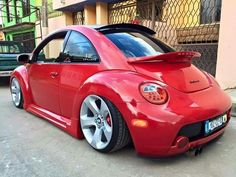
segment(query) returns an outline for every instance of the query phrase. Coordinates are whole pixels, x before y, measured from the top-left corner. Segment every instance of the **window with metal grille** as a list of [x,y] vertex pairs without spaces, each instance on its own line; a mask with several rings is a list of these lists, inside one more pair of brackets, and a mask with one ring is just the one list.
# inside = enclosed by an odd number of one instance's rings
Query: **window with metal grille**
[[9,22],[13,20],[13,15],[14,9],[13,2],[10,0],[11,1],[7,0],[4,2],[6,2],[6,6],[7,20]]
[[222,0],[201,0],[200,23],[203,24],[208,24],[218,22],[220,21],[221,12],[221,8]]
[[73,24],[76,25],[83,25],[84,23],[84,11],[82,10],[74,13],[73,14]]
[[25,33],[13,35],[13,40],[16,41],[21,42],[25,48],[27,53],[28,51],[29,53],[32,52],[35,46],[35,39],[34,32],[27,32]]
[[[136,10],[137,12],[136,4],[136,0],[129,0],[125,1],[122,1],[114,3],[109,3],[108,9],[109,11],[109,24],[124,23],[133,23],[134,20],[137,19],[136,16]],[[138,24],[137,22],[136,24]]]
[[[152,20],[152,10],[154,10],[154,14],[156,22],[157,21],[162,21],[163,11],[163,10],[166,0],[153,0],[155,1],[147,0],[137,0],[137,17],[142,18],[140,19]],[[153,7],[154,5],[154,9]]]
[[23,17],[29,15],[30,13],[30,0],[22,0],[22,7],[23,13]]
[[22,22],[21,18],[22,14],[21,16],[22,6],[22,2],[18,0],[16,0],[15,3],[15,12],[16,16],[15,14],[16,19],[16,23],[18,23]]

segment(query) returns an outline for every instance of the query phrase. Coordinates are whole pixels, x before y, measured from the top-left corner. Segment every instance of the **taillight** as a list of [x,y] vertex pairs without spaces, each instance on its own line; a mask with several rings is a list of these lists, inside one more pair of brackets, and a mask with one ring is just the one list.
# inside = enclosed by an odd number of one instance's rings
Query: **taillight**
[[161,86],[153,83],[145,83],[140,86],[140,91],[142,95],[145,99],[151,103],[156,104],[163,104],[167,101],[168,97],[167,91]]

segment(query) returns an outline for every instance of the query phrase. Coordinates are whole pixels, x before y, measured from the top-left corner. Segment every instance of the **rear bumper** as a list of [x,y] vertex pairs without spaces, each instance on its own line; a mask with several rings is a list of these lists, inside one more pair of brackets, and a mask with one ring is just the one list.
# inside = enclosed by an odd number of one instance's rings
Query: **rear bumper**
[[[161,157],[170,156],[186,152],[188,150],[207,143],[222,134],[227,125],[215,132],[207,136],[202,136],[192,139],[188,139],[183,143],[184,141],[178,142],[184,135],[179,134],[180,130],[187,125],[194,124],[200,122],[204,123],[207,120],[209,120],[227,113],[228,122],[230,120],[229,113],[231,106],[230,98],[222,91],[217,87],[211,87],[211,88],[201,91],[195,93],[187,94],[176,93],[177,91],[168,90],[170,98],[166,104],[162,105],[156,105],[148,103],[127,103],[127,105],[119,108],[122,112],[122,115],[126,115],[126,121],[130,131],[137,153],[143,156],[154,156]],[[135,118],[144,122],[146,126],[138,126],[131,123]],[[200,132],[204,132],[203,128]]]
[[[171,156],[179,154],[186,152],[191,149],[193,149],[197,147],[201,146],[215,139],[222,134],[223,134],[223,133],[225,129],[225,126],[224,128],[213,134],[207,137],[200,139],[188,143],[183,147],[182,148],[178,147],[178,145],[176,144],[170,147],[168,151],[164,154],[158,154],[158,156]],[[145,155],[144,153],[143,155]]]
[[10,74],[14,71],[10,70],[12,71],[0,71],[0,77],[8,77],[12,75]]

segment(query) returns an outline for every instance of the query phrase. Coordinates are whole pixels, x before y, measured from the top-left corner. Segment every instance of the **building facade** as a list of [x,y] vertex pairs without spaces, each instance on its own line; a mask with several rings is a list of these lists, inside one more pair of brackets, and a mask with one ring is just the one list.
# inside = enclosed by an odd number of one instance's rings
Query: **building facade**
[[199,51],[202,55],[201,59],[194,61],[194,64],[210,73],[214,76],[216,75],[216,67],[219,32],[221,8],[221,0],[141,0],[128,0],[124,1],[110,0],[93,1],[69,0],[53,0],[53,8],[64,13],[71,13],[73,24],[83,24],[87,25],[94,24],[134,23],[137,23],[149,27],[156,31],[156,37],[169,44],[178,50],[190,50]]
[[229,88],[236,87],[236,75],[235,71],[236,61],[232,55],[231,49],[236,49],[233,45],[233,38],[232,33],[236,30],[235,26],[236,22],[236,17],[235,19],[236,11],[232,11],[236,1],[232,0],[225,1],[219,0],[136,0],[130,0],[126,1],[114,0],[103,0],[99,1],[91,0],[87,1],[77,0],[53,0],[53,9],[60,11],[64,14],[71,14],[66,19],[72,24],[83,24],[87,25],[94,24],[109,24],[126,22],[131,23],[138,23],[149,27],[153,29],[157,32],[156,37],[157,37],[173,46],[178,50],[192,50],[199,51],[202,55],[201,59],[193,61],[197,66],[209,72],[216,77],[223,88]]
[[5,39],[6,40],[10,40],[22,42],[26,49],[26,52],[30,52],[34,49],[35,45],[35,23],[38,17],[39,13],[39,9],[35,7],[35,0],[6,0],[1,2],[3,2],[3,4],[1,9],[2,15],[2,27],[1,31],[4,33]]

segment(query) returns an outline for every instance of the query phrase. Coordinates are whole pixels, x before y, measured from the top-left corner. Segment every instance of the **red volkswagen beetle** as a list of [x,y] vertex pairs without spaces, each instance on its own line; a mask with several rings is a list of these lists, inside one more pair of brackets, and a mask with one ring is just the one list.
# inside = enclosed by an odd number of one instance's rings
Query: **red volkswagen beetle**
[[18,108],[22,108],[49,121],[70,134],[80,139],[85,138],[90,146],[100,152],[109,152],[119,150],[132,141],[138,154],[150,156],[169,156],[185,152],[191,149],[198,148],[222,134],[229,121],[231,104],[230,98],[223,92],[212,76],[191,64],[192,59],[201,55],[196,52],[176,52],[170,47],[153,37],[155,32],[145,27],[132,24],[117,24],[113,25],[92,27],[84,26],[75,26],[67,27],[51,34],[41,42],[31,55],[23,54],[17,57],[20,62],[25,64],[16,68],[11,77],[11,93],[14,105]]

